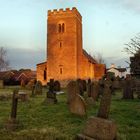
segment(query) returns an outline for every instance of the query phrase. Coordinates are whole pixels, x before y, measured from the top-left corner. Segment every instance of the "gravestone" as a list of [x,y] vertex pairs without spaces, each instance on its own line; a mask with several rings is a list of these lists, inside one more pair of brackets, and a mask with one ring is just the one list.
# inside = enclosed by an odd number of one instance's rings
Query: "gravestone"
[[134,99],[133,93],[132,84],[133,84],[130,76],[127,76],[125,80],[124,79],[123,90],[123,95],[122,99]]
[[59,92],[61,90],[61,86],[59,81],[55,81],[54,84],[54,91]]
[[4,88],[4,85],[3,80],[0,80],[0,88]]
[[[45,104],[56,104],[57,103],[56,92],[55,90],[57,90],[58,87],[58,84],[57,87],[55,87],[56,85],[54,84],[55,82],[54,82],[54,79],[50,79],[50,82],[48,84],[49,85],[49,91],[46,93],[46,97],[44,102]],[[56,89],[55,89],[56,88]]]
[[102,96],[100,105],[97,117],[90,117],[87,122],[85,127],[82,133],[77,135],[77,140],[115,140],[116,138],[117,133],[117,129],[116,125],[114,121],[108,119],[110,107],[111,101],[111,88],[112,84],[111,80],[107,78],[105,82],[104,80],[104,85],[103,96]]
[[95,100],[93,101],[97,101],[99,96],[99,85],[97,81],[94,81],[93,86],[92,84],[91,97]]
[[22,79],[20,83],[21,87],[23,87],[24,89],[25,85],[25,81]]
[[84,94],[84,90],[83,81],[80,79],[78,79],[77,82],[79,91],[79,95],[83,96]]
[[29,97],[27,93],[24,91],[19,91],[18,93],[18,97],[22,102],[26,102],[29,101]]
[[77,94],[78,96],[78,86],[76,81],[70,81],[67,86],[67,103],[69,104],[76,96]]
[[42,83],[39,81],[37,81],[35,85],[34,92],[35,95],[41,95],[43,93],[42,90]]
[[27,88],[32,90],[33,88],[34,86],[35,88],[36,80],[34,79],[32,79],[27,83],[26,88]]
[[92,88],[91,90],[92,86],[91,81],[92,80],[88,79],[87,88],[87,93],[88,97],[91,97],[91,92]]
[[5,126],[7,130],[13,130],[17,129],[18,125],[19,125],[17,119],[16,120],[17,115],[17,111],[18,99],[18,91],[16,88],[13,92],[12,100],[12,104],[11,113],[9,120],[7,121]]
[[88,91],[87,90],[87,85],[86,80],[82,80],[83,88],[84,92]]
[[69,106],[70,110],[70,112],[77,115],[82,116],[86,115],[86,105],[83,97],[79,95],[76,95],[74,99],[70,102]]
[[82,116],[86,115],[86,107],[85,102],[83,97],[79,95],[79,87],[77,82],[75,81],[70,81],[68,85],[67,86],[67,104],[68,102],[70,112],[74,114]]

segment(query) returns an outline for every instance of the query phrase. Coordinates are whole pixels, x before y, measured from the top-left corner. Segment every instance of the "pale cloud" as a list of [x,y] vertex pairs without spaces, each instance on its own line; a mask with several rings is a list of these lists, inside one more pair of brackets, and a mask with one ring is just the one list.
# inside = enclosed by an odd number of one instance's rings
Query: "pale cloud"
[[123,5],[127,8],[128,8],[137,12],[140,12],[140,0],[122,0]]

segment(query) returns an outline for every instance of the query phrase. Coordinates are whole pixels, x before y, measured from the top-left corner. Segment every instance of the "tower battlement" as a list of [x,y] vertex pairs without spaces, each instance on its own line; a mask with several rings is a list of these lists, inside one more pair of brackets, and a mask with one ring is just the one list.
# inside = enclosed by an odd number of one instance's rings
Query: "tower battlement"
[[72,9],[68,8],[64,9],[58,9],[48,10],[48,17],[51,16],[55,16],[59,15],[57,16],[62,15],[60,16],[65,15],[70,14],[68,15],[72,14],[76,15],[79,19],[82,19],[82,17],[80,13],[79,12],[76,7],[72,7]]

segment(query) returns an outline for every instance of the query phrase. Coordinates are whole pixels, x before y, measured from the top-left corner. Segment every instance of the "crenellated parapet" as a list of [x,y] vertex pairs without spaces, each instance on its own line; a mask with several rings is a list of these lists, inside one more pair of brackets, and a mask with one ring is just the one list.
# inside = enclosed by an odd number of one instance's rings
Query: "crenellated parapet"
[[72,15],[76,15],[81,21],[82,17],[81,14],[79,12],[76,8],[76,7],[71,8],[73,9],[68,8],[64,9],[60,9],[48,10],[48,17],[51,16],[57,16],[61,15],[62,17],[62,15],[67,16],[67,14],[70,15],[71,14]]

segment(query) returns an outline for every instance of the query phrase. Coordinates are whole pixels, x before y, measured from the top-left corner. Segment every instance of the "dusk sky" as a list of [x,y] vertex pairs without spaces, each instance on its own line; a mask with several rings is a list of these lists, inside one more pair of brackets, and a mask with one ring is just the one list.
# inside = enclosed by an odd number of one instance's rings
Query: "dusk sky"
[[7,49],[7,53],[11,68],[16,69],[25,68],[29,68],[36,69],[36,64],[46,60],[46,41],[47,25],[47,11],[49,10],[70,7],[68,8],[76,7],[82,15],[83,21],[83,48],[87,50],[91,55],[101,53],[105,61],[108,66],[112,63],[116,63],[117,66],[128,66],[124,61],[130,57],[126,53],[122,52],[125,46],[124,44],[129,42],[131,38],[140,33],[140,0],[0,0],[0,45]]

